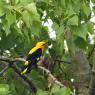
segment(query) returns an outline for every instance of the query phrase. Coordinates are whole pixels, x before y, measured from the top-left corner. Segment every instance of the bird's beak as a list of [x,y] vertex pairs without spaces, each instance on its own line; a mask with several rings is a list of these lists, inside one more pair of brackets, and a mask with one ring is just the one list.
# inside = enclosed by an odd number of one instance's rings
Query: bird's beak
[[45,44],[48,44],[48,41],[46,41]]
[[48,43],[48,41],[46,41],[43,45],[49,44]]

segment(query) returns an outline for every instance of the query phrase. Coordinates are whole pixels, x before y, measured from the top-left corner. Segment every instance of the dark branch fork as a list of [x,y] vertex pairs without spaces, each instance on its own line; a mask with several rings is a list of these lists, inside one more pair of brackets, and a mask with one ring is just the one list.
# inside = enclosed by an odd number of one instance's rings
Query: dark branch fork
[[25,84],[34,94],[35,95],[36,91],[37,93],[37,88],[36,87],[32,82],[32,80],[26,75],[21,75],[20,72],[21,72],[20,68],[17,68],[19,67],[15,64],[13,63],[20,61],[24,61],[22,62],[26,61],[23,59],[23,60],[18,58],[14,58],[14,59],[3,56],[0,56],[0,61],[4,61],[8,64],[7,65],[1,72],[1,73],[7,69],[9,67],[13,68],[14,71],[23,79]]
[[[0,56],[0,61],[4,61],[8,63],[9,67],[13,68],[16,73],[25,81],[27,85],[32,91],[32,92],[36,93],[37,89],[33,83],[32,84],[32,80],[30,80],[30,77],[29,79],[27,75],[21,75],[20,72],[21,72],[20,68],[18,68],[16,64],[13,64],[19,61],[24,62],[25,62],[25,59],[23,58],[9,58],[4,56]],[[53,79],[54,83],[55,83],[61,87],[64,87],[64,85],[60,82],[53,76],[49,70],[41,66],[38,66],[38,68],[46,72],[48,75],[49,76]]]

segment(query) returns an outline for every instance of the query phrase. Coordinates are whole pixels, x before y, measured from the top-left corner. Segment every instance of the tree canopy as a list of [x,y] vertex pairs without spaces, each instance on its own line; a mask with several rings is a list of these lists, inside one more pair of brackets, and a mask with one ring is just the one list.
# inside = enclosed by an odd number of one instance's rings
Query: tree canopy
[[[93,95],[94,91],[90,88],[95,88],[95,81],[94,83],[95,75],[95,63],[94,59],[95,53],[94,46],[95,48],[95,31],[94,26],[95,22],[93,20],[95,13],[95,0],[0,0],[0,72],[0,93],[2,93],[2,95],[33,95],[31,94],[38,95],[71,95],[71,93],[74,93],[74,89],[76,89],[76,95]],[[24,61],[21,60],[26,57],[30,49],[35,46],[36,43],[43,40],[48,40],[48,45],[45,49],[40,63],[41,67],[35,68],[27,75],[22,76],[19,74],[21,66],[23,66]],[[32,87],[33,85],[35,89],[36,87],[36,92],[33,93],[33,89]],[[51,33],[54,33],[55,37],[52,37]],[[72,80],[73,78],[74,82],[70,80]],[[59,86],[63,85],[61,88]]]

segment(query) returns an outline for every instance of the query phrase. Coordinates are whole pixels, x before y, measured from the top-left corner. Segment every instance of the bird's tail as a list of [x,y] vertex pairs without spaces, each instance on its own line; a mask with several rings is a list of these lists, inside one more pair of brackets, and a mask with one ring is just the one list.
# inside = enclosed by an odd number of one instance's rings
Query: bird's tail
[[24,65],[21,69],[21,75],[25,74],[25,72],[26,74],[28,70],[28,66]]
[[35,67],[37,67],[37,65],[36,63],[35,65],[36,61],[32,62],[25,61],[25,63],[23,67],[21,69],[21,75],[28,73]]

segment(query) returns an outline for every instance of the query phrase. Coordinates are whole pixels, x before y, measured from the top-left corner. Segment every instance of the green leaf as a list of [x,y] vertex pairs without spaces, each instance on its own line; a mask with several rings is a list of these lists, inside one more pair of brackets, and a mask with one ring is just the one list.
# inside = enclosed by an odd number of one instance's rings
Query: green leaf
[[48,3],[50,1],[46,0],[40,0],[37,2],[43,2]]
[[6,14],[6,19],[8,23],[9,28],[11,25],[12,24],[16,22],[16,15],[13,14],[9,12]]
[[92,32],[93,34],[93,28],[94,30],[93,23],[90,21],[89,21],[86,23],[87,25],[88,32]]
[[37,11],[35,3],[31,3],[26,6],[25,7],[26,10],[31,13],[31,18],[32,16],[33,20],[40,21],[40,17]]
[[[64,41],[62,33],[61,35],[57,36],[57,38],[56,42],[52,43],[53,45],[54,46],[50,49],[49,50],[50,53],[52,57],[57,58],[61,58],[64,53]],[[59,48],[59,46],[60,46],[60,47]]]
[[76,14],[79,14],[81,6],[81,1],[79,0],[73,0],[72,3],[73,1],[72,6],[73,4],[73,9]]
[[13,95],[18,95],[18,92],[16,90],[18,89],[15,89],[15,83],[14,85],[13,80],[10,85],[10,93]]
[[37,93],[36,95],[48,95],[48,93],[47,92],[40,89],[39,90],[38,88]]
[[[15,95],[20,95],[24,92],[25,94],[25,91],[24,91],[26,87],[24,86],[22,81],[18,78],[14,77],[16,78],[11,82],[13,82],[11,86],[13,86],[13,89],[12,90],[17,94]],[[13,92],[12,94],[14,95]]]
[[[12,48],[16,43],[15,38],[15,34],[12,33],[7,36],[4,34],[3,33],[2,38],[0,42],[0,49],[4,50]],[[6,44],[5,45],[5,43],[6,43]]]
[[51,90],[51,95],[54,94],[52,95],[63,95],[63,91],[61,94],[58,93],[60,93],[60,89],[61,89],[58,85],[54,84]]
[[65,88],[64,86],[64,92],[63,90],[64,94],[65,95],[71,95],[71,91],[70,88]]
[[15,6],[7,5],[6,4],[6,8],[11,11],[13,11],[14,7]]
[[61,15],[63,11],[61,7],[57,7],[56,5],[56,9],[54,13],[56,13],[53,15],[56,15],[61,16]]
[[4,5],[2,1],[3,0],[0,0],[0,16],[3,16],[5,13]]
[[18,4],[20,0],[15,0],[15,4]]
[[83,24],[79,25],[79,26],[72,29],[73,33],[78,36],[82,38],[86,41],[86,36],[88,31],[87,26],[86,24]]
[[52,28],[57,32],[59,29],[59,25],[55,22],[53,22]]
[[22,16],[23,20],[26,24],[28,28],[30,28],[32,24],[32,20],[30,15],[27,11],[23,11]]
[[78,26],[78,17],[79,16],[75,15],[69,19],[68,20],[67,24],[70,25]]
[[82,9],[84,13],[87,17],[89,16],[91,12],[90,7],[90,5],[83,3],[82,5]]
[[26,7],[26,5],[31,3],[32,2],[34,1],[32,0],[19,0],[20,2],[20,4],[25,5]]
[[55,22],[54,22],[52,27],[55,31],[57,34],[64,33],[64,25],[62,23],[60,26]]
[[64,24],[60,25],[58,33],[61,34],[62,33],[63,35],[64,31],[64,25],[62,25]]
[[6,84],[0,84],[0,94],[3,95],[8,95],[9,93],[9,86]]
[[95,6],[93,6],[92,9],[95,15]]
[[68,6],[67,13],[69,17],[75,15],[76,15],[76,14],[73,9],[73,6],[70,4],[68,4]]
[[[46,88],[44,87],[48,84],[47,83],[44,77],[42,76],[44,75],[40,75],[40,73],[34,69],[35,70],[32,70],[30,74],[33,81],[37,87],[37,88],[41,89],[39,88],[44,89]],[[38,81],[39,80],[41,81]]]
[[37,36],[39,36],[39,32],[41,31],[41,23],[37,21],[33,21],[33,23],[31,27],[31,33]]
[[54,84],[52,88],[50,93],[52,94],[50,95],[70,95],[71,90],[69,89],[71,88],[65,88],[67,87],[61,88],[59,87],[61,86],[59,86],[55,84]]
[[42,28],[39,34],[39,35],[42,41],[43,40],[50,38],[49,37],[48,32],[48,28],[49,27],[46,26],[42,27]]
[[7,37],[11,32],[10,28],[6,22],[5,27],[5,31]]
[[93,4],[94,3],[95,5],[95,0],[91,0]]
[[6,34],[7,35],[9,35],[11,32],[10,28],[12,24],[16,23],[16,15],[14,15],[10,12],[8,11],[6,15],[6,19],[4,23],[3,22]]
[[72,17],[76,15],[76,13],[75,13],[71,4],[68,4],[68,7],[65,13],[64,14],[64,22],[71,18]]
[[60,1],[63,8],[64,6],[65,8],[66,4],[65,0],[61,0],[62,1]]
[[87,44],[87,42],[83,39],[79,37],[77,37],[74,41],[75,45],[80,48],[84,50],[86,50]]

